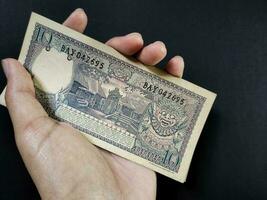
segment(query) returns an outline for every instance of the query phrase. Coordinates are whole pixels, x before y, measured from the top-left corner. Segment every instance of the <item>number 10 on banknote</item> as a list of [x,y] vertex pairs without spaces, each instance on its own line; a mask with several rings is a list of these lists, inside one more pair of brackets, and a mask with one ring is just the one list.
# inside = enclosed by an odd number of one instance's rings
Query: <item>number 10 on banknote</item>
[[[36,90],[36,96],[51,117],[69,123],[87,137],[94,144],[116,154],[181,182],[185,181],[194,150],[202,129],[216,96],[217,95],[182,79],[177,78],[167,74],[161,70],[151,66],[145,66],[138,62],[123,56],[112,48],[39,15],[32,13],[24,40],[19,59],[33,76],[34,83]],[[1,96],[1,104],[5,105],[4,91]]]

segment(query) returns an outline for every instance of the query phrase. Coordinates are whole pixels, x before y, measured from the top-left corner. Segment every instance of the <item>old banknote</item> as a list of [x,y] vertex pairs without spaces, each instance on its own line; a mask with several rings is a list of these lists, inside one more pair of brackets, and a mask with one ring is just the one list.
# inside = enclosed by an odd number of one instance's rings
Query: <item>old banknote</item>
[[[216,96],[215,94],[184,80],[172,76],[155,67],[147,66],[125,57],[113,49],[101,43],[61,25],[37,14],[33,13],[30,20],[19,58],[20,62],[32,73],[38,99],[51,117],[67,122],[79,130],[93,143],[98,146],[181,182],[185,181],[194,149],[202,129]],[[1,96],[1,104],[5,105],[4,91]]]

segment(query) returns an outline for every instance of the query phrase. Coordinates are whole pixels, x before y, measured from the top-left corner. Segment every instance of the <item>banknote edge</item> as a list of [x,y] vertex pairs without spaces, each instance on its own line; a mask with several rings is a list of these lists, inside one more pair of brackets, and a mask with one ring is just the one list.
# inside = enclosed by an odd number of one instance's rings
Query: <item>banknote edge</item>
[[[181,182],[185,181],[195,148],[205,122],[216,96],[216,94],[185,80],[177,78],[167,74],[164,71],[152,66],[147,66],[132,60],[122,55],[115,50],[91,38],[66,27],[64,27],[60,24],[53,21],[33,12],[31,16],[23,42],[21,50],[19,57],[19,60],[22,64],[26,58],[28,47],[27,42],[28,44],[27,37],[30,41],[32,31],[36,22],[40,22],[39,20],[46,22],[45,24],[48,25],[47,22],[49,22],[49,27],[61,32],[68,31],[68,36],[70,32],[72,34],[68,37],[73,37],[74,39],[81,40],[80,36],[83,38],[82,42],[88,43],[94,47],[99,48],[104,52],[108,54],[111,54],[128,63],[140,67],[144,70],[163,79],[171,82],[194,92],[203,96],[207,98],[207,100],[201,111],[189,141],[188,140],[187,148],[184,154],[184,158],[181,164],[180,170],[173,176],[168,173],[172,171],[163,171],[157,169],[158,165],[156,165],[156,169],[152,169],[158,172]],[[4,95],[5,89],[1,95],[0,99],[0,103],[5,106]],[[64,30],[58,30],[58,28],[62,29]],[[196,129],[198,125],[200,128]],[[142,158],[142,160],[149,161]],[[146,166],[144,163],[139,163],[142,164]],[[32,29],[29,29],[30,25]],[[148,167],[152,168],[151,165]]]
[[[48,27],[52,28],[57,27],[54,29],[61,29],[60,32],[67,31],[70,36],[68,36],[80,41],[82,38],[82,42],[89,43],[92,47],[100,49],[104,52],[120,59],[123,61],[127,62],[132,65],[139,67],[144,70],[152,74],[179,86],[181,87],[188,88],[190,85],[190,90],[202,96],[207,97],[210,95],[216,95],[215,93],[197,85],[181,78],[175,77],[158,68],[154,66],[145,65],[132,58],[123,55],[114,49],[90,37],[76,31],[63,25],[49,19],[34,12],[32,12],[26,31],[18,60],[23,63],[26,58],[27,52],[28,52],[28,48],[26,44],[26,39],[31,37],[31,31],[28,27],[33,24],[41,21],[45,22],[49,22]],[[4,97],[3,99],[4,91],[2,91],[0,99],[0,104],[5,106]]]

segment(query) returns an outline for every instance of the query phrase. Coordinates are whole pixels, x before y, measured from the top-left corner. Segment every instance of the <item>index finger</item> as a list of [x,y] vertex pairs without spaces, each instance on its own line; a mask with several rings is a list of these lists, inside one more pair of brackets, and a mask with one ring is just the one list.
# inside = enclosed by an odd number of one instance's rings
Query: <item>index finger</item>
[[63,26],[64,25],[72,29],[82,33],[85,29],[87,25],[88,21],[88,18],[84,10],[80,8],[77,9],[71,13],[69,17],[63,22]]

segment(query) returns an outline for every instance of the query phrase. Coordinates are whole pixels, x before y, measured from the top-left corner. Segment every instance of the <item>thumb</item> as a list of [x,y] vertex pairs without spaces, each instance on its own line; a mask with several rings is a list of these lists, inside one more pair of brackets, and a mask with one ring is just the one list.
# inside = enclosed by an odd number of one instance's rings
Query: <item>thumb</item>
[[[58,123],[50,118],[35,97],[33,82],[30,75],[24,67],[15,59],[6,59],[2,61],[3,69],[8,81],[5,95],[7,108],[8,108],[14,128],[16,142],[18,149],[27,168],[41,196],[45,199],[49,199],[56,198],[57,194],[63,196],[70,191],[75,191],[71,188],[76,188],[80,180],[84,180],[80,176],[76,177],[77,174],[87,174],[79,172],[83,169],[88,169],[88,167],[85,168],[81,163],[85,164],[83,158],[79,162],[80,154],[85,156],[88,149],[88,142],[81,136],[68,126],[59,125]],[[96,149],[92,144],[89,148]],[[72,176],[71,172],[75,172]]]
[[17,60],[13,59],[3,59],[2,62],[3,69],[5,74],[7,78],[7,85],[5,97],[7,107],[13,124],[16,137],[24,132],[27,127],[38,118],[47,117],[47,114],[39,102],[35,99],[35,92],[32,80],[30,75],[27,71]]

